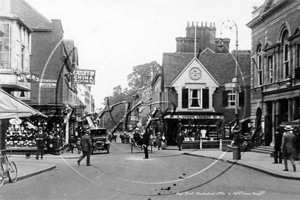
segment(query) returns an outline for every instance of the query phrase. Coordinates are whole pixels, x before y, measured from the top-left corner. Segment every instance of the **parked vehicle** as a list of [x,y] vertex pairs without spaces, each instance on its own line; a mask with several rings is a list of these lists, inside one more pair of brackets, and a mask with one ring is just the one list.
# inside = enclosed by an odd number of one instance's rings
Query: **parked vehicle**
[[110,143],[107,137],[107,129],[105,128],[98,128],[94,129],[91,129],[91,136],[93,148],[92,153],[102,151],[107,151],[108,155],[109,153],[110,147]]

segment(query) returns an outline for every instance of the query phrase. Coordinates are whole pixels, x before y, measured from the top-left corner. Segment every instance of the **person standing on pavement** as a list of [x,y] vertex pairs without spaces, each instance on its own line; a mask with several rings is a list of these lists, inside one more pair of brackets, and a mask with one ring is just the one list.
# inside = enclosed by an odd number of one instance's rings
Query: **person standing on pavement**
[[148,159],[148,148],[150,140],[150,134],[151,136],[150,131],[150,130],[151,129],[147,128],[145,133],[143,134],[142,143],[143,141],[144,152],[145,156],[144,159]]
[[158,132],[157,135],[156,141],[158,148],[158,150],[160,150],[162,141],[162,137],[161,132]]
[[293,129],[290,125],[286,125],[284,129],[287,131],[283,134],[282,141],[281,149],[283,154],[284,160],[285,169],[282,171],[288,171],[287,159],[288,161],[288,158],[291,162],[292,163],[294,172],[296,172],[296,166],[294,160],[294,155],[295,151],[294,146],[294,140],[295,136],[292,131],[293,131]]
[[184,137],[182,131],[179,131],[179,132],[176,138],[176,141],[178,145],[179,150],[180,152],[182,148],[182,144],[184,140]]
[[92,143],[91,138],[89,134],[90,134],[90,130],[86,130],[85,135],[82,136],[81,141],[81,147],[83,154],[79,159],[77,162],[78,165],[80,165],[81,160],[83,160],[86,156],[86,166],[91,166],[90,161],[90,154],[92,150]]
[[45,145],[45,141],[47,137],[47,134],[43,132],[43,128],[39,126],[38,131],[35,135],[36,144],[37,148],[36,159],[38,160],[39,158],[39,154],[41,158],[42,160],[43,158]]
[[278,159],[279,159],[279,163],[282,163],[282,155],[281,148],[282,136],[282,132],[281,132],[279,127],[277,128],[276,129],[275,134],[275,138],[274,153],[274,160],[273,164],[277,164],[278,163]]

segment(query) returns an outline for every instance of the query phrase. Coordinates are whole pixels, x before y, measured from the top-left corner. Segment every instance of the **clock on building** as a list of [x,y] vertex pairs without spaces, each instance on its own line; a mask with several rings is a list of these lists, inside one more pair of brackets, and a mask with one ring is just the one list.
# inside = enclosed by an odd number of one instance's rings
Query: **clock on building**
[[193,80],[199,80],[201,77],[201,71],[198,67],[194,67],[190,69],[189,74],[190,78]]

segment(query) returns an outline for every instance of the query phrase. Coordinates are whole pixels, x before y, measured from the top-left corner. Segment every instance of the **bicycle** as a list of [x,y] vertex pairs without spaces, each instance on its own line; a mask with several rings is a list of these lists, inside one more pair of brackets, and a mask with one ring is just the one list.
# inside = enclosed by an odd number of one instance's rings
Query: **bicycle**
[[[6,151],[8,150],[6,149],[2,150],[0,150],[1,154],[0,155],[0,186],[2,186],[4,184],[5,178],[9,178],[9,180],[11,183],[15,183],[16,182],[18,177],[17,174],[17,169],[16,165],[13,161],[9,161]],[[10,153],[9,158],[11,154],[11,153]],[[9,151],[11,152],[11,150]],[[5,169],[4,167],[5,165]]]

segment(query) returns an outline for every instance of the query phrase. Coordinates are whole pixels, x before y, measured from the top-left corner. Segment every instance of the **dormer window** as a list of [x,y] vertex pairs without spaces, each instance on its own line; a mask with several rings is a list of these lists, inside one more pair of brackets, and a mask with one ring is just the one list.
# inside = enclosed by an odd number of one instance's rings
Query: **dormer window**
[[183,88],[182,91],[182,108],[195,109],[208,109],[209,107],[209,89],[205,88],[198,88],[194,87],[198,84],[187,84],[187,86],[195,86],[191,88]]
[[197,89],[190,89],[189,93],[190,93],[189,103],[189,107],[202,108],[202,100],[201,102],[202,96],[202,92],[201,94],[202,90],[201,89],[195,90]]

